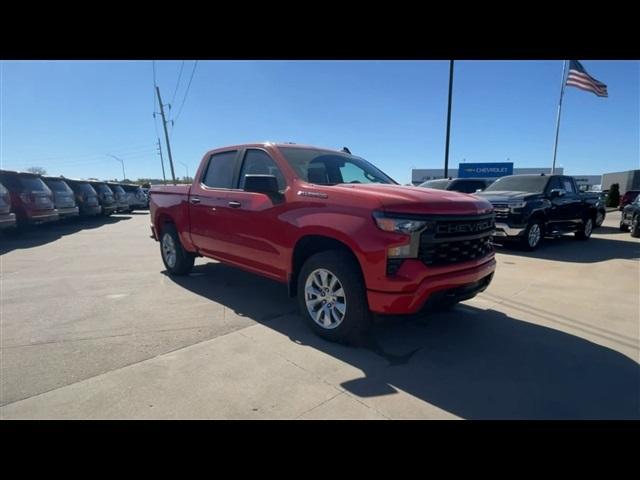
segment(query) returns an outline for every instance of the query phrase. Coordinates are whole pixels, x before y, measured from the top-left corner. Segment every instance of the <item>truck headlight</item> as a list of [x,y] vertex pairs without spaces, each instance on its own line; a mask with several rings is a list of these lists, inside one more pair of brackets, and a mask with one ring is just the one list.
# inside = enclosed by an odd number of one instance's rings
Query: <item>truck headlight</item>
[[511,210],[513,211],[514,210],[524,208],[527,204],[528,203],[524,201],[522,202],[513,203],[509,205]]
[[421,230],[429,225],[427,221],[404,218],[399,218],[391,216],[387,216],[384,214],[377,212],[374,215],[374,219],[377,225],[381,230],[409,235]]

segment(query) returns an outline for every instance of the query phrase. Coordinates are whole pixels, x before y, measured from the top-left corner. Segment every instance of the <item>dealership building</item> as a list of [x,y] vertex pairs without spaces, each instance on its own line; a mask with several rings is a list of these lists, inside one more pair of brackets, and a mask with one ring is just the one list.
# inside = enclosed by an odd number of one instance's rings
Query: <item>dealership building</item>
[[[449,169],[449,176],[452,178],[484,178],[494,180],[503,176],[509,175],[530,174],[551,174],[551,168],[545,167],[515,168],[512,162],[498,162],[496,163],[460,163],[457,168],[454,167]],[[444,178],[444,169],[412,169],[412,185],[418,185],[429,180],[440,179]],[[584,189],[590,190],[596,185],[602,184],[603,189],[607,188],[604,184],[604,177],[615,174],[605,174],[605,176],[597,175],[572,175],[578,185]],[[564,169],[560,167],[555,169],[555,174],[564,175]],[[621,172],[617,175],[628,174],[624,177],[624,181],[629,178],[629,172]],[[637,179],[640,183],[640,171],[635,171],[638,172]],[[630,185],[634,182],[629,179]]]

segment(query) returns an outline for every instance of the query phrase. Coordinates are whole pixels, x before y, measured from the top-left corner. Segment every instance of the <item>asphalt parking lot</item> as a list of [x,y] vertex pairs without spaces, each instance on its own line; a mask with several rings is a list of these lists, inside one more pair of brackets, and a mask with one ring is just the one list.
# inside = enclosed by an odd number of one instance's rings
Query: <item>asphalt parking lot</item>
[[545,242],[535,253],[499,248],[497,273],[488,291],[448,312],[421,316],[379,319],[366,343],[358,348],[330,344],[310,333],[297,316],[296,305],[280,284],[201,258],[190,276],[175,280],[165,275],[157,243],[149,239],[149,215],[144,211],[99,220],[41,227],[18,237],[0,238],[0,345],[1,349],[0,418],[103,419],[121,418],[200,419],[581,419],[640,418],[640,241],[618,230],[619,212],[612,212],[588,242],[578,242],[571,236]]

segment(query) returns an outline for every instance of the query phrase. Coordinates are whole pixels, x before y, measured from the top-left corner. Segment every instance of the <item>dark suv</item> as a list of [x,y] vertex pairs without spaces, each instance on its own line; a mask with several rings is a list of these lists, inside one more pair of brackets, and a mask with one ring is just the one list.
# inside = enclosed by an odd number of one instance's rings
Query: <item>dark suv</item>
[[97,193],[88,181],[65,179],[65,181],[74,192],[75,198],[80,211],[80,215],[84,217],[100,215],[102,209],[99,202]]
[[11,200],[9,191],[0,183],[0,229],[13,228],[16,224],[16,219],[15,215],[11,210]]
[[58,177],[42,177],[43,180],[52,192],[54,196],[55,207],[57,208],[60,219],[63,219],[71,217],[77,217],[79,214],[79,209],[76,203],[73,190],[70,188],[64,180]]
[[632,203],[625,206],[622,212],[620,224],[620,231],[627,231],[631,230],[631,236],[636,237],[640,237],[640,195],[634,199]]
[[494,208],[495,220],[495,232],[494,236],[506,240],[516,240],[529,250],[534,250],[545,236],[559,236],[564,233],[574,232],[578,239],[588,239],[591,235],[597,216],[597,208],[594,202],[580,193],[572,177],[560,175],[543,175],[515,175],[503,177],[497,180],[484,191],[475,195],[490,201]]
[[122,188],[123,188],[127,195],[127,200],[129,204],[129,211],[132,212],[136,209],[138,210],[143,209],[147,209],[149,204],[147,197],[142,189],[139,185],[122,184]]
[[628,190],[622,196],[620,200],[619,209],[621,211],[628,205],[632,203],[633,203],[636,198],[640,194],[640,190]]
[[127,198],[127,194],[124,190],[120,184],[114,183],[108,183],[109,188],[113,191],[116,200],[117,212],[125,212],[129,211],[129,203]]
[[99,202],[102,208],[103,215],[108,216],[112,214],[117,210],[117,206],[116,199],[113,192],[106,183],[102,182],[97,182],[93,181],[95,182],[90,182],[92,186],[97,193]]
[[52,192],[43,181],[39,175],[28,173],[0,170],[0,181],[9,192],[12,209],[15,214],[18,225],[23,226],[29,224],[39,224],[58,220],[59,216],[54,204]]
[[483,179],[461,178],[454,179],[450,178],[448,179],[440,179],[427,181],[419,185],[419,187],[430,188],[444,190],[455,191],[463,193],[475,193],[479,190],[483,192],[494,180]]

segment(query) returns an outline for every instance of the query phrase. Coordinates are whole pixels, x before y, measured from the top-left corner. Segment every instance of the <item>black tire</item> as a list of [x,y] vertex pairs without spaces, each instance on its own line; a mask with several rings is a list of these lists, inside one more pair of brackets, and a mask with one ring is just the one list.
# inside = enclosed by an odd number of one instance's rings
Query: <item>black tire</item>
[[624,232],[628,232],[629,230],[629,226],[625,224],[622,223],[622,220],[619,227],[620,231]]
[[601,227],[606,217],[606,211],[602,212],[598,212],[596,216],[596,220],[595,223],[594,228],[598,228]]
[[[160,247],[162,259],[167,271],[172,275],[180,276],[189,274],[193,267],[195,259],[195,255],[185,250],[181,243],[175,226],[171,224],[166,224],[162,229],[160,240]],[[170,257],[169,253],[165,247],[169,246],[170,242],[172,242],[176,259]],[[170,237],[170,241],[167,239],[164,237]]]
[[630,227],[632,237],[640,237],[640,216],[636,214],[633,218],[631,228]]
[[581,224],[578,231],[575,232],[575,237],[580,240],[588,240],[591,236],[594,226],[594,221],[592,217],[586,217]]
[[[302,267],[297,280],[297,294],[300,312],[305,322],[316,334],[329,341],[347,344],[358,344],[371,324],[371,315],[368,304],[364,280],[358,263],[349,253],[338,250],[331,250],[318,253],[308,258]],[[342,318],[338,321],[330,309],[326,314],[330,322],[335,321],[337,325],[330,328],[323,326],[316,322],[307,308],[307,296],[306,287],[307,281],[313,282],[312,274],[319,270],[324,270],[333,276],[328,279],[336,278],[338,286],[341,286],[344,291],[344,296],[338,296],[329,301],[329,306],[333,300],[338,305],[338,298],[343,298],[344,304],[344,311]],[[323,310],[323,300],[319,300],[317,311]],[[320,321],[325,318],[325,314],[320,314]],[[327,292],[328,299],[332,293]],[[335,309],[336,315],[341,315]],[[341,290],[336,288],[335,293]],[[321,299],[316,294],[315,298]]]
[[[523,236],[519,243],[521,247],[528,251],[533,251],[537,249],[540,244],[544,236],[544,225],[540,218],[534,218],[529,221],[528,225],[523,234]],[[537,236],[537,240],[533,241],[536,237],[530,234],[534,228],[537,228],[539,233]]]

